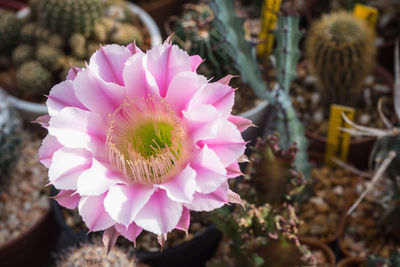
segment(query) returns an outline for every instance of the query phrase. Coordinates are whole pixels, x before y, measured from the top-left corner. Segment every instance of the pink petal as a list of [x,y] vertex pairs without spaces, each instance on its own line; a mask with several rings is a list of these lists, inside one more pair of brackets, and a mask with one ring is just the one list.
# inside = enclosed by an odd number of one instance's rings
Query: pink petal
[[206,144],[190,163],[197,173],[196,178],[196,184],[197,182],[196,191],[198,192],[206,194],[216,190],[221,184],[227,180],[226,171],[223,165],[218,157],[215,152],[209,149]]
[[125,84],[128,98],[133,100],[138,99],[147,98],[149,95],[154,96],[159,96],[159,91],[156,83],[154,79],[151,74],[145,69],[144,62],[144,54],[140,53],[130,57],[126,63],[123,72],[123,77]]
[[57,195],[53,197],[58,203],[60,205],[64,207],[69,209],[73,209],[77,208],[80,200],[80,196],[77,194],[75,194],[75,190],[61,190]]
[[91,154],[87,151],[83,149],[75,149],[67,148],[63,147],[54,153],[50,167],[48,173],[50,182],[58,189],[72,190],[76,190],[77,186],[77,181],[80,174],[91,166]]
[[230,190],[228,190],[228,202],[233,203],[235,203],[241,205],[244,209],[244,205],[240,197],[241,196],[236,193]]
[[116,230],[114,226],[112,226],[104,231],[102,240],[103,244],[106,248],[107,249],[107,253],[109,253],[112,248],[115,244],[117,240],[120,235],[120,233]]
[[50,116],[48,115],[43,115],[37,118],[37,119],[33,121],[33,123],[37,123],[41,125],[42,127],[47,129],[49,125]]
[[184,231],[185,231],[186,234],[188,234],[188,231],[190,223],[190,210],[185,207],[183,207],[182,214],[180,219],[177,225],[176,224],[176,229],[178,229]]
[[165,98],[169,104],[173,107],[178,114],[184,109],[185,109],[195,93],[205,85],[208,83],[205,77],[192,72],[181,72],[176,75],[171,81],[168,88]]
[[126,226],[130,225],[134,220],[134,219],[137,214],[149,200],[154,191],[153,186],[142,185],[138,184],[132,185],[115,185],[111,186],[108,192],[104,202],[104,206],[106,210],[113,219],[118,222]]
[[194,73],[203,61],[203,59],[198,55],[192,55],[194,56],[190,56],[191,63],[191,67],[192,67],[191,69]]
[[237,127],[240,132],[242,132],[247,129],[247,128],[251,126],[255,126],[252,122],[252,121],[247,119],[243,117],[231,115],[228,119],[231,122]]
[[188,127],[188,130],[193,141],[195,142],[201,139],[209,139],[215,136],[215,133],[213,133],[213,126],[216,120],[220,115],[215,107],[211,105],[201,105],[191,109],[187,111],[182,111],[183,116]]
[[[104,81],[92,68],[88,68],[81,71],[77,76],[74,81],[73,86],[75,93],[80,102],[90,110],[97,113],[101,114],[104,119],[107,119],[109,114],[113,113],[123,102],[126,96],[125,88],[115,83]],[[122,76],[122,70],[121,73]]]
[[58,141],[57,138],[51,135],[47,135],[43,140],[40,148],[38,153],[39,155],[39,159],[42,164],[48,168],[49,168],[52,161],[53,154],[58,150],[63,147]]
[[241,175],[245,175],[241,172],[238,162],[235,162],[230,165],[231,166],[226,167],[227,175],[228,178],[233,178],[237,177]]
[[197,141],[197,144],[202,147],[206,144],[217,154],[224,166],[228,166],[235,162],[244,152],[246,143],[243,139],[239,131],[236,126],[228,121],[222,119],[216,120],[216,133],[215,137],[210,139]]
[[85,110],[87,110],[77,98],[73,89],[73,81],[67,80],[55,85],[51,90],[46,102],[49,114],[52,116],[56,114],[66,107],[76,107]]
[[158,234],[166,233],[175,228],[181,216],[183,207],[182,208],[182,204],[171,200],[167,195],[166,191],[160,189],[155,192],[147,203],[137,215],[135,219],[136,224],[146,230]]
[[79,213],[87,226],[90,232],[95,231],[99,231],[104,230],[114,225],[115,221],[111,218],[105,210],[103,202],[106,195],[106,193],[98,196],[86,196],[82,197],[79,203],[78,207]]
[[229,187],[227,182],[224,182],[217,190],[213,192],[208,194],[204,194],[196,192],[194,196],[193,200],[191,204],[185,204],[185,208],[186,207],[191,210],[198,211],[210,211],[221,207],[228,202],[228,193]]
[[85,171],[81,173],[77,181],[77,192],[81,195],[98,195],[102,194],[110,188],[110,186],[122,181],[120,180],[121,176],[119,173],[113,172],[111,167],[106,164],[95,159],[93,159],[91,167]]
[[165,98],[170,83],[176,74],[185,71],[192,71],[192,66],[191,61],[189,56],[186,52],[175,45],[164,44],[155,47],[148,51],[146,56],[147,58],[147,69],[151,72],[154,77],[160,91],[160,96]]
[[101,77],[105,82],[109,82],[116,83],[120,85],[124,85],[124,82],[122,76],[124,66],[126,61],[132,54],[131,50],[126,47],[114,44],[110,45],[103,46],[91,56],[89,66],[90,70],[91,69]]
[[128,48],[132,55],[133,55],[137,53],[143,53],[143,52],[140,48],[136,46],[136,43],[130,43],[127,47],[126,45],[127,50]]
[[174,177],[162,184],[156,186],[165,190],[169,198],[174,201],[181,202],[189,203],[192,199],[196,186],[196,172],[188,165],[180,172]]
[[239,76],[227,75],[226,76],[222,78],[219,80],[217,81],[220,83],[225,85],[229,85],[230,82],[232,78],[235,78]]
[[72,66],[69,71],[66,77],[67,80],[74,80],[76,76],[78,73],[78,72],[82,71],[80,70],[82,69],[74,66]]
[[97,155],[99,153],[104,153],[104,149],[106,137],[106,122],[99,116],[91,112],[71,107],[66,107],[60,111],[57,115],[51,117],[49,124],[49,134],[55,136],[62,145],[72,148],[85,148]]
[[138,235],[142,232],[142,228],[138,226],[133,222],[127,227],[121,224],[116,224],[115,227],[118,232],[136,245],[136,239]]
[[191,106],[195,107],[195,106],[204,104],[208,104],[212,105],[218,109],[221,113],[226,114],[230,114],[234,103],[234,90],[230,86],[222,84],[218,82],[208,84],[194,96],[192,101]]

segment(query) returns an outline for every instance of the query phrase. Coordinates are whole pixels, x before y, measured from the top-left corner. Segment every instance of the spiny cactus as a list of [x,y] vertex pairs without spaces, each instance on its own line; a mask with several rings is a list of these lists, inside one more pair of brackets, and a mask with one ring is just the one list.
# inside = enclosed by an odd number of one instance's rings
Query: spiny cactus
[[[174,38],[179,46],[185,49],[190,54],[196,54],[207,59],[202,65],[206,65],[206,70],[212,70],[212,72],[207,74],[207,76],[214,76],[215,79],[219,79],[223,77],[225,73],[232,72],[232,60],[220,44],[222,41],[222,37],[213,23],[214,15],[213,10],[207,5],[202,3],[200,4],[186,4],[182,15],[175,23],[174,30],[175,34]],[[204,69],[201,65],[200,70]]]
[[37,47],[36,54],[36,58],[40,63],[42,66],[51,71],[55,71],[59,69],[61,66],[62,60],[61,62],[62,56],[62,54],[60,50],[46,44],[41,44]]
[[369,73],[374,63],[375,48],[373,43],[374,39],[374,32],[364,21],[347,12],[339,11],[322,17],[322,19],[314,23],[311,28],[306,41],[306,53],[310,62],[312,72],[317,76],[319,83],[322,96],[328,111],[330,104],[338,104],[347,105],[355,107],[360,96],[364,79]]
[[42,93],[48,92],[52,85],[50,72],[41,66],[39,62],[35,61],[30,61],[23,64],[18,68],[16,76],[17,83],[19,87],[23,90],[25,94],[30,96],[44,94]]
[[15,65],[19,65],[27,61],[33,60],[34,56],[34,51],[33,47],[27,44],[20,44],[13,50],[12,55],[12,60]]
[[65,37],[67,37],[74,33],[81,33],[87,37],[92,34],[94,25],[100,20],[101,15],[101,2],[98,0],[77,0],[73,1],[69,0],[40,0],[38,4],[38,13],[37,15],[42,26],[49,28],[52,32],[60,34]]
[[13,110],[12,111],[7,103],[5,94],[0,91],[0,185],[4,183],[15,166],[20,153],[20,146],[22,138],[21,131],[21,124]]
[[100,266],[105,267],[137,267],[138,265],[135,261],[135,259],[130,259],[128,255],[117,247],[114,247],[107,255],[107,250],[102,245],[98,245],[89,243],[86,243],[81,245],[70,250],[66,255],[62,256],[60,260],[57,261],[57,267],[81,267],[85,266],[90,267]]
[[32,44],[36,42],[37,38],[36,37],[36,30],[38,26],[36,23],[32,22],[27,22],[29,23],[24,24],[21,29],[20,32],[20,37],[23,42]]
[[86,53],[86,39],[82,34],[78,33],[75,33],[71,35],[68,40],[69,45],[72,52],[72,55],[82,60]]
[[385,258],[380,256],[374,255],[370,255],[368,258],[367,262],[366,267],[396,267],[400,266],[400,250],[398,249],[396,250],[391,251],[389,257]]
[[21,26],[21,22],[16,16],[14,13],[3,10],[0,9],[0,52],[6,52],[14,47],[15,47],[19,40],[19,33]]
[[114,32],[111,34],[110,39],[111,42],[116,43],[122,45],[127,45],[135,41],[139,45],[143,43],[143,37],[141,31],[136,27],[130,24],[126,23],[118,23],[115,28]]
[[297,146],[294,144],[285,150],[282,150],[279,144],[279,135],[271,135],[264,140],[258,139],[252,153],[247,176],[248,182],[252,184],[252,188],[255,192],[255,203],[260,204],[268,203],[274,207],[284,202],[289,200],[291,196],[301,191],[306,182],[303,175],[295,169],[294,161],[297,151]]

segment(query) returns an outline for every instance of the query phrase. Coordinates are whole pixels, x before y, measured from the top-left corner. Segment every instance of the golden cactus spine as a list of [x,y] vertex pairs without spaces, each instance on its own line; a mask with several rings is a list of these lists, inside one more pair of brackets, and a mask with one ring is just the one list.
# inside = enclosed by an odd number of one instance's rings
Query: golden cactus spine
[[366,22],[349,13],[341,11],[326,15],[312,25],[306,41],[306,51],[310,64],[311,70],[317,77],[323,100],[327,108],[332,104],[339,104],[351,106],[355,107],[362,92],[363,81],[370,71],[374,63],[375,49],[373,44],[375,32],[368,26]]

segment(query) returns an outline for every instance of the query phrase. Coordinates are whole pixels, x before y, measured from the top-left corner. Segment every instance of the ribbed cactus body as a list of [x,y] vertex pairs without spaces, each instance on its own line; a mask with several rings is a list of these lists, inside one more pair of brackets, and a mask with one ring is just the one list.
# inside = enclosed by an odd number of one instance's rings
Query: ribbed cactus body
[[34,57],[34,51],[33,47],[27,44],[20,44],[13,50],[12,55],[12,61],[15,65],[19,65],[27,61],[29,61],[33,59]]
[[4,10],[0,10],[0,52],[8,51],[9,50],[13,48],[18,43],[19,37],[19,33],[21,26],[21,21],[17,18],[15,14]]
[[0,185],[4,183],[9,176],[12,170],[15,165],[20,154],[20,146],[22,138],[21,133],[21,125],[14,112],[8,105],[4,94],[0,92]]
[[368,26],[366,22],[347,12],[342,11],[327,15],[313,25],[308,35],[306,42],[306,51],[312,72],[317,76],[321,92],[327,108],[332,104],[338,104],[355,106],[360,96],[364,79],[371,70],[374,63],[375,48],[373,44],[374,36],[373,30]]
[[38,7],[38,16],[40,21],[43,26],[48,28],[52,31],[61,35],[67,37],[74,33],[81,33],[88,37],[92,34],[94,25],[101,19],[101,2],[98,0],[40,0]]
[[61,68],[62,60],[61,62],[62,56],[62,54],[60,50],[46,44],[40,44],[37,48],[36,53],[36,57],[37,59],[41,64],[43,66],[47,69],[51,71],[55,71]]
[[16,77],[18,86],[23,90],[26,95],[40,95],[46,93],[50,89],[52,84],[50,72],[43,68],[39,62],[35,61],[31,61],[25,63],[21,65],[17,71]]
[[140,30],[136,27],[130,24],[126,23],[121,23],[116,26],[115,32],[112,33],[110,37],[111,42],[116,43],[122,45],[127,45],[135,41],[136,41],[136,44],[140,45],[143,41],[143,36]]

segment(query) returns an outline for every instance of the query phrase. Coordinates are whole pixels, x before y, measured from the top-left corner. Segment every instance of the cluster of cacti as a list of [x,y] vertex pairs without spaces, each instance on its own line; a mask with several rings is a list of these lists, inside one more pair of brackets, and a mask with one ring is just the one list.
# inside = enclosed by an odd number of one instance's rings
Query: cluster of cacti
[[370,255],[368,258],[367,262],[366,267],[396,267],[400,266],[400,250],[399,249],[391,251],[388,257],[384,257],[375,255]]
[[269,88],[261,76],[260,70],[253,52],[253,48],[250,43],[244,39],[243,21],[235,15],[235,10],[233,1],[214,0],[210,5],[216,17],[213,23],[221,34],[223,42],[221,44],[232,60],[236,69],[240,72],[240,76],[244,83],[248,83],[259,98],[268,100],[271,110],[270,114],[275,114],[275,120],[268,125],[269,134],[274,131],[278,131],[281,135],[280,142],[283,147],[288,147],[295,142],[299,150],[296,159],[296,165],[301,172],[308,176],[309,172],[309,166],[306,151],[308,144],[304,134],[304,128],[298,119],[286,87],[296,76],[293,70],[297,64],[300,52],[296,48],[299,44],[298,18],[287,16],[278,16],[278,26],[275,32],[275,38],[278,44],[277,48],[281,50],[284,54],[277,58],[281,71],[277,71],[277,80],[283,82],[279,87],[286,90],[276,90],[276,88]]
[[0,52],[7,52],[8,50],[13,48],[18,43],[19,39],[19,34],[18,34],[21,26],[21,22],[16,16],[14,13],[3,10],[0,10]]
[[67,0],[40,0],[37,5],[38,18],[41,25],[49,29],[53,32],[61,35],[67,37],[74,33],[80,33],[87,37],[89,37],[93,32],[95,24],[99,22],[102,13],[101,8],[101,2],[98,0],[79,0],[75,1]]
[[232,73],[232,60],[220,44],[222,41],[222,37],[213,23],[214,17],[215,17],[212,9],[207,4],[202,3],[200,4],[188,4],[184,6],[184,10],[180,18],[175,22],[174,29],[175,34],[174,38],[179,46],[180,46],[191,54],[195,54],[199,55],[203,58],[207,59],[202,65],[200,71],[208,71],[211,73],[206,73],[207,76],[212,76],[217,79],[219,79],[223,77],[225,73]]
[[85,243],[73,248],[64,255],[60,257],[58,261],[56,266],[61,267],[81,267],[85,266],[90,267],[100,266],[107,267],[121,266],[134,267],[138,266],[134,258],[130,258],[125,252],[121,250],[117,247],[115,247],[107,254],[106,248],[102,245],[98,245],[90,243]]
[[[11,64],[16,70],[15,78],[16,83],[22,91],[18,96],[40,98],[52,87],[53,83],[64,80],[72,64],[78,67],[84,67],[86,62],[95,51],[99,49],[101,44],[116,43],[122,45],[127,45],[135,40],[137,45],[144,43],[144,38],[138,27],[131,24],[134,16],[124,1],[116,0],[103,1],[99,0],[30,0],[31,15],[21,21],[12,13],[0,11],[0,69],[10,69]],[[12,50],[8,52],[3,50],[8,48]]]
[[8,105],[4,94],[0,92],[0,185],[4,183],[8,177],[16,163],[20,153],[20,145],[22,140],[21,131],[21,124],[14,111]]
[[341,11],[326,15],[312,25],[306,41],[306,53],[310,64],[311,70],[317,77],[323,101],[328,111],[330,104],[338,104],[351,106],[355,107],[362,93],[362,86],[365,79],[373,66],[375,53],[373,29],[363,20],[350,13]]
[[300,191],[306,183],[304,176],[297,171],[294,166],[294,161],[297,151],[296,144],[287,149],[282,150],[279,144],[279,139],[277,135],[267,137],[264,141],[258,139],[253,152],[245,179],[238,187],[244,200],[245,210],[236,205],[234,212],[230,213],[228,209],[218,211],[213,219],[219,228],[232,239],[233,243],[230,250],[235,258],[237,266],[273,266],[301,266],[311,260],[310,254],[300,243],[297,237],[297,225],[299,221],[293,207],[289,204],[292,196]]

